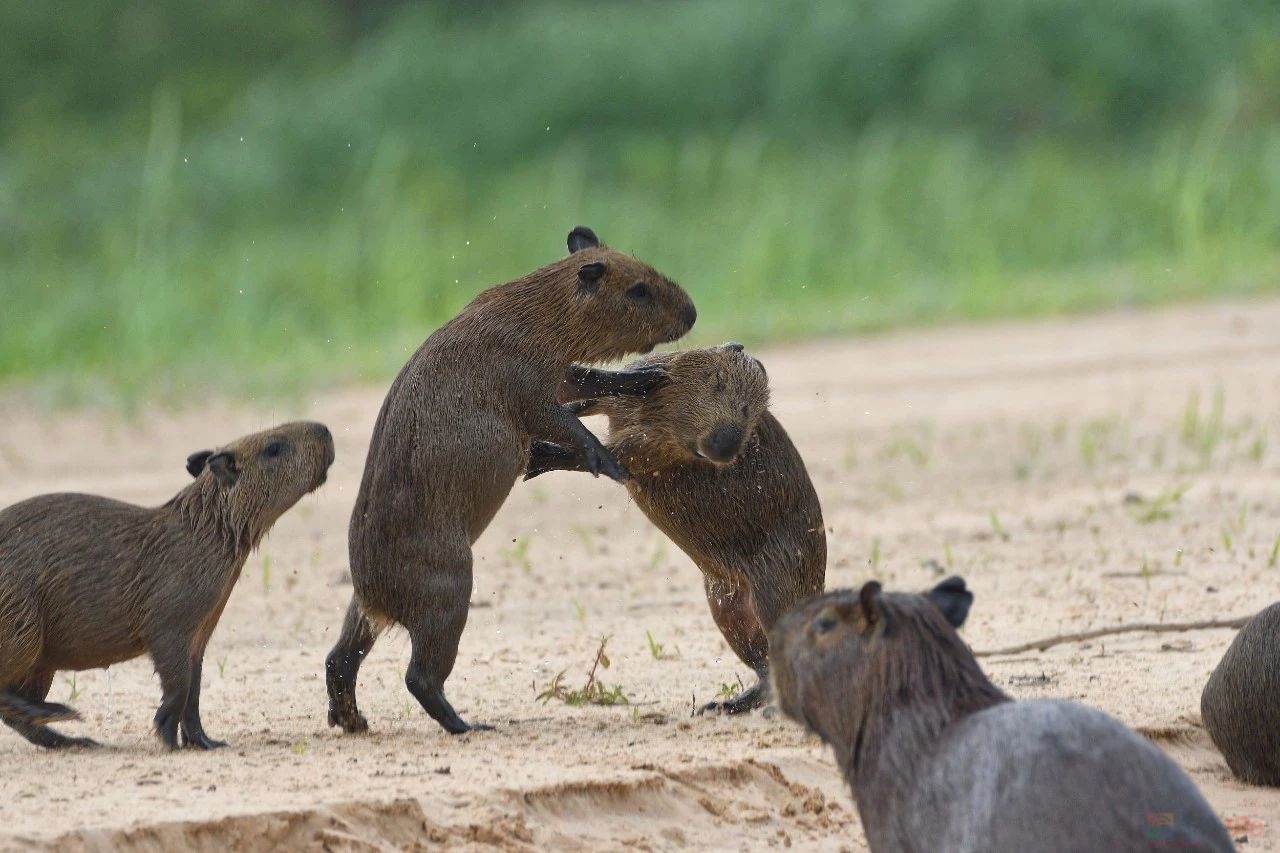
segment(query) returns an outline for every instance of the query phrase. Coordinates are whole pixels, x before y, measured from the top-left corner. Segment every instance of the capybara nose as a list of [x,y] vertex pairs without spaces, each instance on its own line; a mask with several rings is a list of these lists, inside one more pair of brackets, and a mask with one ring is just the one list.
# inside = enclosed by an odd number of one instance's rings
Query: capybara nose
[[689,302],[682,312],[682,319],[685,324],[687,329],[692,327],[696,321],[697,317],[697,313],[696,308],[692,302]]
[[743,429],[737,425],[727,424],[717,427],[703,439],[701,449],[705,456],[715,462],[726,463],[733,461],[741,448],[743,440]]
[[319,438],[323,440],[327,440],[331,442],[333,438],[331,432],[327,426],[321,423],[316,422],[311,425],[313,433]]

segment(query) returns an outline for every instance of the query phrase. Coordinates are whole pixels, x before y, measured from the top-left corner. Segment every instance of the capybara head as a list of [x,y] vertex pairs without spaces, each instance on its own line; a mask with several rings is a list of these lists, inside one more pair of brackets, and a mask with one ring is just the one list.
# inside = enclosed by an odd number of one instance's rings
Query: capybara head
[[191,454],[187,460],[187,470],[197,481],[224,494],[230,503],[256,522],[253,526],[264,531],[301,498],[324,483],[335,456],[333,438],[327,426],[314,422],[291,422],[239,438],[216,450],[204,450]]
[[769,403],[768,379],[763,364],[745,352],[741,343],[727,343],[716,347],[661,354],[634,364],[654,363],[664,365],[668,379],[643,397],[620,397],[601,402],[601,409],[613,417],[613,439],[631,431],[643,431],[645,444],[661,444],[672,449],[677,457],[700,459],[716,465],[728,465],[735,461],[752,436]]
[[696,319],[696,310],[690,297],[681,287],[640,260],[604,246],[590,228],[578,226],[569,233],[567,241],[570,256],[566,261],[573,269],[576,280],[573,309],[594,333],[581,352],[580,361],[607,361],[632,353],[650,351],[658,344],[677,340],[690,330]]
[[961,577],[950,577],[925,594],[884,594],[878,581],[867,582],[860,591],[836,590],[800,603],[778,622],[769,639],[774,694],[782,711],[819,735],[827,743],[854,744],[867,718],[894,702],[925,704],[949,689],[947,674],[955,670],[948,657],[973,658],[955,631],[965,620],[973,598]]

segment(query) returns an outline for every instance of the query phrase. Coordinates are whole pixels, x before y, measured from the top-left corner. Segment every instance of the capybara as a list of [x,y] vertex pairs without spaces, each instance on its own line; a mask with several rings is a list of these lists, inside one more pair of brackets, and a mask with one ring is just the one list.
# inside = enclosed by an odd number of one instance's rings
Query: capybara
[[1237,634],[1201,692],[1201,712],[1204,725],[1233,773],[1243,781],[1257,785],[1280,786],[1280,603],[1275,603],[1258,613]]
[[[715,347],[647,356],[628,365],[631,373],[663,368],[667,377],[646,394],[630,389],[618,396],[569,404],[578,414],[607,414],[610,426],[608,447],[633,475],[625,484],[640,510],[694,561],[702,573],[711,614],[731,648],[759,676],[756,683],[730,700],[705,704],[701,711],[742,712],[761,706],[767,698],[769,653],[767,634],[779,617],[799,601],[823,591],[827,543],[819,501],[799,453],[778,420],[768,411],[769,391],[765,368],[736,342]],[[527,477],[555,469],[584,470],[584,459],[575,449],[535,441]]]
[[779,621],[771,635],[773,688],[780,708],[829,743],[853,793],[871,851],[1149,851],[1154,846],[1222,851],[1235,849],[1225,827],[1185,773],[1169,757],[1114,718],[1084,705],[1062,700],[1013,701],[989,681],[955,630],[963,621],[973,598],[961,578],[949,578],[926,594],[883,594],[879,582],[869,582],[859,591],[837,590],[802,604]]
[[472,548],[526,467],[531,440],[540,438],[579,448],[590,470],[621,480],[624,470],[586,427],[555,399],[562,382],[577,382],[588,394],[609,383],[585,369],[569,370],[574,363],[610,360],[677,339],[691,329],[697,314],[686,291],[647,265],[601,244],[591,230],[580,226],[568,234],[569,256],[520,278],[482,291],[454,318],[430,335],[408,362],[390,387],[376,423],[350,526],[349,553],[354,593],[339,640],[326,660],[330,723],[352,733],[368,729],[355,697],[358,668],[383,628],[395,622],[408,630],[413,645],[405,685],[430,716],[452,734],[472,729],[445,698],[444,685],[453,668],[472,590]]
[[102,497],[80,494],[51,494],[28,499],[0,511],[0,719],[32,743],[43,747],[92,746],[90,739],[66,737],[46,724],[79,717],[71,707],[45,701],[56,671],[102,668],[149,652],[161,681],[162,701],[153,723],[164,744],[206,749],[225,745],[204,733],[198,709],[204,651],[247,558],[276,520],[302,497],[322,485],[335,455],[330,431],[320,423],[297,422],[243,437],[221,448],[193,453],[186,464],[195,479],[164,505],[146,508]]

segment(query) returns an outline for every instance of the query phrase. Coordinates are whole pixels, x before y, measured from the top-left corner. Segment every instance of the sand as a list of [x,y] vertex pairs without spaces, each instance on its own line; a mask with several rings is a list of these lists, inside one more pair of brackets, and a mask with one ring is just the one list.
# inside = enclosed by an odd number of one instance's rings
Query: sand
[[[323,666],[348,602],[345,528],[384,385],[294,400],[204,401],[194,392],[188,409],[149,409],[132,418],[98,412],[46,413],[9,398],[0,410],[0,505],[48,491],[77,490],[159,504],[184,484],[187,453],[291,417],[317,418],[334,428],[339,455],[328,484],[284,518],[247,566],[207,652],[202,706],[207,730],[233,745],[217,752],[165,752],[149,729],[160,689],[146,659],[56,680],[51,699],[73,702],[85,718],[61,729],[104,741],[99,751],[47,754],[0,727],[0,849],[394,849],[753,849],[864,850],[856,811],[825,747],[785,720],[756,713],[743,718],[690,717],[692,707],[751,677],[715,631],[693,565],[649,526],[619,486],[564,472],[519,485],[476,548],[474,604],[447,694],[466,719],[496,724],[497,732],[450,737],[421,712],[402,685],[409,644],[402,630],[383,636],[363,669],[359,695],[372,732],[348,737],[327,726]],[[851,586],[875,575],[890,589],[923,590],[945,570],[963,574],[978,597],[963,635],[978,651],[1105,625],[1224,618],[1252,613],[1280,597],[1280,569],[1270,564],[1280,526],[1280,301],[1256,301],[1033,323],[929,330],[757,352],[769,369],[776,412],[811,467],[829,528],[828,586]],[[1222,629],[1159,634],[1137,633],[982,660],[994,681],[1017,697],[1069,697],[1091,703],[1140,728],[1176,758],[1254,851],[1280,848],[1280,792],[1236,783],[1198,723],[1199,690],[1233,635]],[[612,666],[597,673],[629,698],[627,705],[574,707],[536,698],[560,671],[570,688],[581,687],[603,636]]]

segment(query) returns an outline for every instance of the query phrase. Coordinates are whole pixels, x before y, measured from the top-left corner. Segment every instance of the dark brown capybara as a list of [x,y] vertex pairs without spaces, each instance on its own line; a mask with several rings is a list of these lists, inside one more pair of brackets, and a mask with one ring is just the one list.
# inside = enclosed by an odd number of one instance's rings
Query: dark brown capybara
[[[759,675],[756,683],[729,701],[708,703],[700,710],[739,713],[759,707],[767,699],[769,650],[767,632],[797,602],[823,591],[826,562],[826,538],[819,501],[802,459],[780,422],[768,411],[769,391],[765,369],[738,343],[648,356],[629,364],[631,373],[661,368],[667,377],[646,394],[629,388],[619,396],[568,404],[578,414],[607,414],[610,425],[608,447],[634,476],[625,483],[635,502],[645,515],[692,559],[703,573],[705,591],[713,618],[736,655]],[[527,477],[551,470],[583,470],[586,464],[575,449],[535,441]]]
[[837,590],[802,604],[782,619],[771,634],[774,690],[781,709],[829,743],[853,793],[871,851],[1149,851],[1154,846],[1220,851],[1234,850],[1228,831],[1187,775],[1165,754],[1112,717],[1090,707],[1063,700],[1013,701],[990,682],[956,632],[973,600],[962,579],[953,576],[925,594],[883,594],[877,581],[856,590]]
[[56,671],[102,668],[149,652],[160,678],[163,696],[153,724],[165,745],[207,749],[225,745],[204,733],[198,709],[204,651],[248,556],[279,517],[324,482],[335,455],[331,432],[322,424],[298,422],[243,437],[217,450],[193,453],[186,466],[195,479],[168,502],[152,509],[85,494],[51,494],[28,499],[0,511],[0,719],[35,745],[51,748],[94,745],[90,739],[66,737],[46,724],[79,717],[70,707],[45,701]]
[[[330,724],[354,733],[368,728],[354,695],[359,667],[381,629],[395,622],[408,630],[413,647],[405,685],[430,716],[452,734],[475,728],[462,719],[445,697],[444,684],[453,669],[472,590],[472,548],[526,467],[531,440],[546,439],[578,448],[591,471],[621,480],[626,472],[575,415],[556,402],[557,388],[568,379],[588,394],[619,384],[603,371],[571,367],[574,363],[610,360],[677,339],[689,330],[697,317],[691,298],[677,285],[641,261],[601,245],[589,228],[577,227],[568,235],[569,256],[520,278],[481,292],[458,315],[428,337],[391,385],[376,423],[350,527],[350,562],[354,592],[341,635],[326,661]],[[640,388],[652,383],[653,371],[639,376]]]
[[1231,771],[1241,780],[1256,785],[1280,786],[1280,603],[1276,603],[1259,612],[1239,631],[1203,689],[1201,699],[1202,720],[1214,743],[1223,754]]

